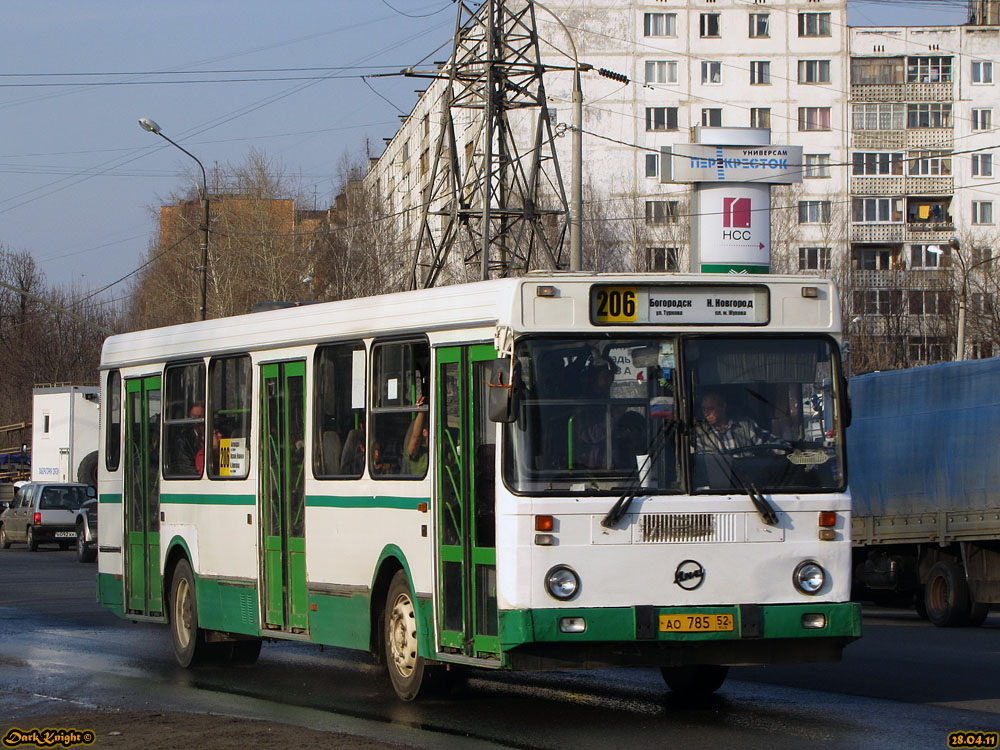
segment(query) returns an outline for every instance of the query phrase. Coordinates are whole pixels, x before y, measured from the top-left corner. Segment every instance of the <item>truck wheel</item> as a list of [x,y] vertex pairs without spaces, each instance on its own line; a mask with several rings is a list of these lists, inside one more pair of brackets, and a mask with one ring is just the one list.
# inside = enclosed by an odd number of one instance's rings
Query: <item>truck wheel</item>
[[678,667],[661,667],[661,673],[665,682],[672,692],[686,698],[704,697],[713,693],[721,687],[727,676],[729,667],[718,665],[687,665]]
[[963,568],[955,562],[941,560],[931,568],[925,588],[925,603],[928,619],[935,625],[941,627],[955,627],[965,624],[969,616],[971,603],[968,587]]
[[98,451],[93,451],[83,458],[78,467],[77,476],[77,481],[81,483],[96,487],[97,483]]
[[209,650],[204,637],[204,631],[198,627],[197,607],[194,577],[190,565],[186,559],[181,559],[176,565],[172,579],[169,603],[169,615],[172,646],[178,663],[184,668],[196,666],[207,659]]

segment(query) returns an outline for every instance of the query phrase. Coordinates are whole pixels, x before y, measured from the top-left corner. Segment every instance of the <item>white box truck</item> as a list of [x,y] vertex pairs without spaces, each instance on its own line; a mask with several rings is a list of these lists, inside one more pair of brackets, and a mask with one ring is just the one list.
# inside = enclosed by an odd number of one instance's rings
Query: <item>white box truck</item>
[[96,476],[99,427],[99,388],[94,386],[67,385],[63,386],[41,387],[33,389],[32,447],[31,476],[32,482],[83,482],[96,486]]

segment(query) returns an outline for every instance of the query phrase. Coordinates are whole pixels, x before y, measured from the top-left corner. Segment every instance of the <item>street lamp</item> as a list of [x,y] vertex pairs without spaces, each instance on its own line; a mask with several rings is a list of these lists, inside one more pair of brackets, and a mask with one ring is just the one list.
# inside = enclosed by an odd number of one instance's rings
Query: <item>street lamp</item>
[[[965,361],[965,337],[968,285],[969,274],[974,269],[996,260],[999,256],[991,256],[971,264],[967,264],[963,255],[959,252],[960,244],[958,238],[952,238],[949,243],[949,247],[954,250],[962,271],[961,286],[960,290],[956,354],[955,361]],[[944,252],[938,247],[932,246],[927,250],[939,256],[943,256]]]
[[162,132],[160,126],[154,121],[148,118],[141,118],[137,121],[143,129],[159,136],[194,160],[200,168],[202,173],[202,180],[201,199],[203,207],[203,222],[201,227],[202,235],[201,249],[202,253],[202,263],[201,267],[202,275],[201,313],[201,319],[205,320],[207,316],[207,281],[208,259],[209,227],[210,218],[209,211],[209,199],[207,189],[207,178],[205,168],[199,159],[167,136]]

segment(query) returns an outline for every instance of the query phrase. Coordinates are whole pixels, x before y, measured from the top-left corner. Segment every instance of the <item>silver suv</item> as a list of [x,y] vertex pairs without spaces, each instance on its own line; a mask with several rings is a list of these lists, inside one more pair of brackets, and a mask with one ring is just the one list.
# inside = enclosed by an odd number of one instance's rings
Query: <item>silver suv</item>
[[20,488],[11,506],[0,517],[0,547],[7,549],[14,542],[25,542],[31,551],[35,551],[39,544],[57,544],[65,550],[76,543],[75,513],[89,497],[94,497],[96,493],[94,488],[83,484],[65,483],[29,482]]

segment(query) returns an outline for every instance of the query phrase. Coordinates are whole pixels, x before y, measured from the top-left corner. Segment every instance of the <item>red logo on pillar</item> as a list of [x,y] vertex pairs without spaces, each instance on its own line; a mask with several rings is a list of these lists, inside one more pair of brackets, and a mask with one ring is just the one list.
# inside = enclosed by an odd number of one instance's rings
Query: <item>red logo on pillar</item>
[[739,198],[727,197],[723,199],[723,219],[724,227],[735,228],[751,228],[751,200],[747,197]]

